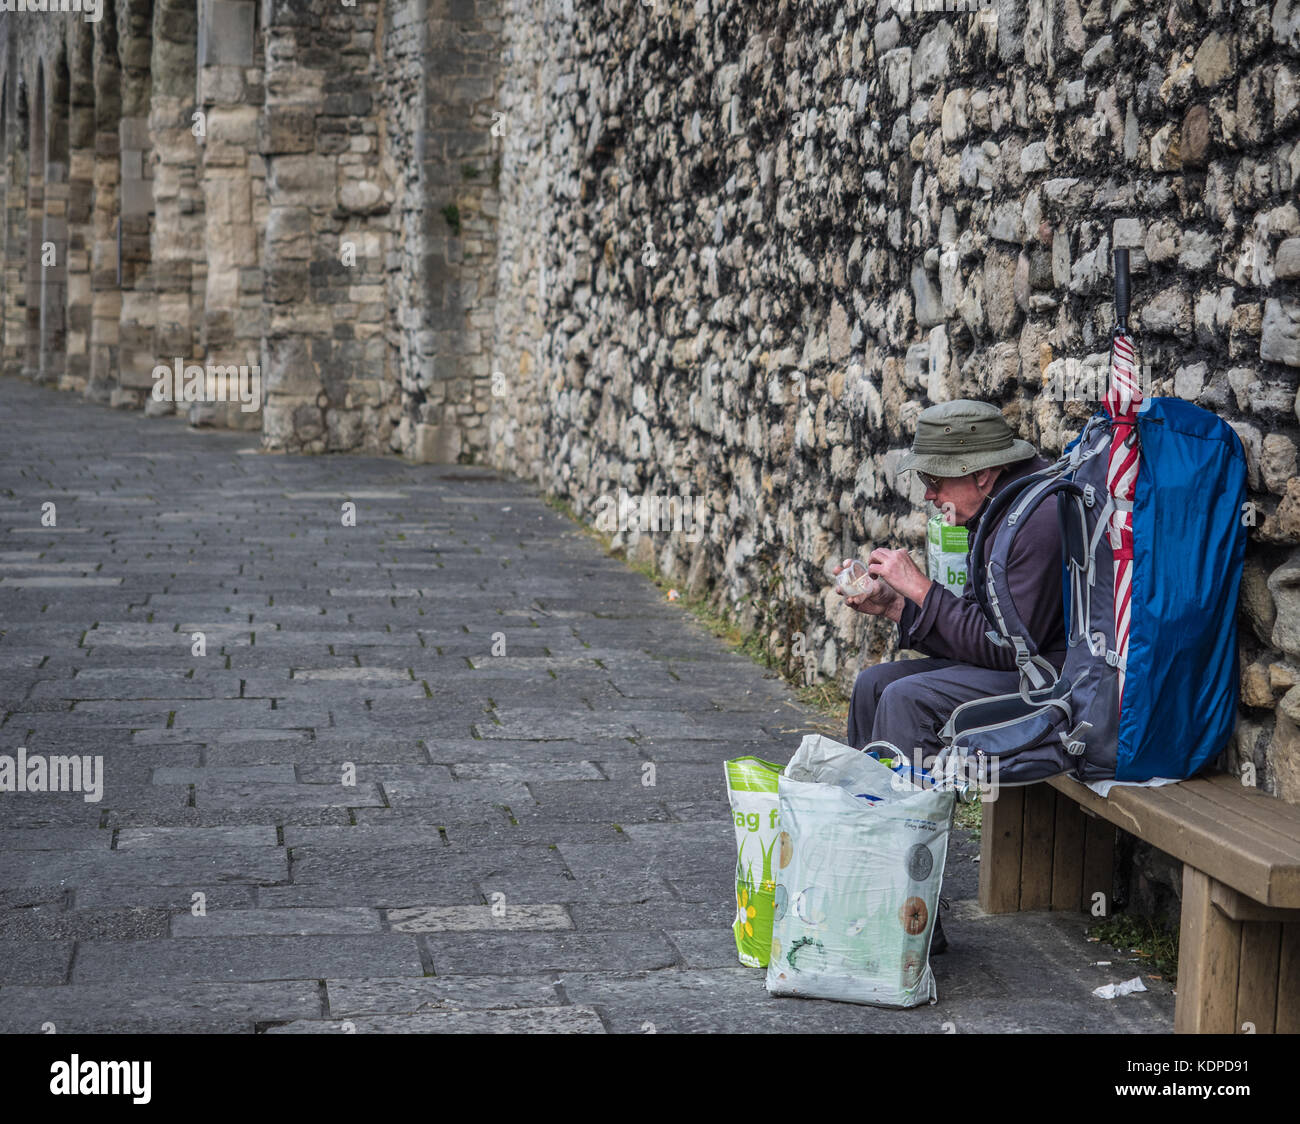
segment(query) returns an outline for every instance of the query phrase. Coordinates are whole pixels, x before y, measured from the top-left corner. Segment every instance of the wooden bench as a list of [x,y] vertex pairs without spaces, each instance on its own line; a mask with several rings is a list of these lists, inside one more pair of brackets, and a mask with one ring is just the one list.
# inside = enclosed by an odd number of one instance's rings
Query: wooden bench
[[1096,893],[1104,894],[1106,915],[1111,914],[1116,826],[1183,862],[1183,877],[1175,1032],[1300,1032],[1300,808],[1243,786],[1237,778],[1219,774],[1156,788],[1114,787],[1106,799],[1067,776],[1024,787],[1003,787],[983,810],[979,902],[988,914],[1050,909],[1092,911]]

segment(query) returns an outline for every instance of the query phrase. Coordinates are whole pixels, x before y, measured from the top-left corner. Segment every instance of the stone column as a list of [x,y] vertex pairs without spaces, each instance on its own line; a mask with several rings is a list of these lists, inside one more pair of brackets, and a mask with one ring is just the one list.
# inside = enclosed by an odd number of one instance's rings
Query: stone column
[[6,90],[0,87],[0,199],[6,213],[0,219],[0,366],[5,352],[7,329],[7,309],[10,290],[9,261],[8,219],[7,215],[11,157],[8,141],[12,131],[6,118],[9,104]]
[[92,32],[85,20],[72,23],[72,64],[70,70],[68,213],[66,316],[66,369],[60,384],[62,388],[83,392],[89,384],[92,304],[91,285],[92,208],[95,162],[95,99]]
[[[156,357],[143,373],[152,386],[152,366],[179,358],[184,364],[203,363],[198,312],[206,282],[203,200],[198,171],[199,152],[196,131],[204,128],[202,121],[195,119],[197,16],[193,0],[155,0],[154,9],[149,130],[154,149],[153,187],[154,219],[151,247],[156,305]],[[145,405],[150,413],[172,413],[173,404],[156,402],[151,398]]]
[[4,375],[21,374],[25,341],[25,277],[27,246],[28,122],[25,107],[16,100],[17,81],[7,77],[4,102],[7,119],[5,124],[4,167],[5,174],[3,243],[4,247],[4,287],[2,316],[4,329],[3,348],[0,358]]
[[121,212],[121,164],[119,131],[122,112],[122,72],[119,60],[116,20],[107,17],[96,26],[93,61],[95,93],[94,152],[91,230],[90,278],[92,299],[89,375],[85,396],[99,402],[109,402],[118,382],[119,347],[122,295],[118,280],[118,235]]
[[257,150],[260,108],[264,95],[262,61],[257,49],[256,8],[253,0],[200,0],[198,42],[199,101],[205,116],[205,136],[201,145],[201,169],[205,208],[207,275],[202,311],[202,337],[208,362],[227,385],[226,404],[209,405],[202,410],[205,420],[235,428],[261,429],[260,400],[256,412],[243,409],[231,369],[249,367],[249,387],[260,386],[260,349],[263,330],[262,277],[259,258],[260,232],[265,224],[265,174],[263,161]]
[[22,375],[35,381],[40,375],[42,281],[42,244],[44,231],[45,191],[46,129],[44,67],[38,65],[36,82],[30,98],[30,111],[27,188],[27,235],[25,277],[24,349]]
[[68,240],[69,164],[69,87],[66,57],[60,50],[50,67],[48,133],[44,173],[40,328],[39,382],[61,387],[66,364],[66,305]]
[[148,117],[152,95],[152,8],[141,0],[118,0],[119,54],[121,69],[121,117],[118,124],[120,219],[117,237],[120,247],[120,310],[117,383],[110,400],[114,406],[135,407],[143,405],[153,385],[152,370],[158,364],[155,331],[156,318],[151,253],[154,207],[152,184],[153,156]]
[[502,26],[498,0],[428,0],[428,37],[430,65],[425,67],[425,112],[421,127],[421,175],[423,186],[421,329],[414,371],[404,370],[403,451],[419,461],[454,462],[487,453],[492,366],[491,345],[496,278],[498,180],[502,142],[511,122],[495,106]]
[[383,273],[393,196],[380,161],[379,122],[371,91],[381,87],[382,57],[375,47],[378,0],[357,0],[355,6],[341,7],[329,0],[267,0],[263,7],[266,23],[266,100],[260,146],[266,162],[268,208],[263,263],[263,299],[266,321],[262,366],[266,396],[263,431],[267,447],[314,452],[357,449],[386,450],[391,429],[387,406],[393,362],[384,331],[386,305]]
[[121,192],[119,233],[121,280],[121,316],[119,328],[119,359],[118,384],[111,396],[113,405],[134,407],[143,405],[146,392],[154,385],[150,374],[156,364],[154,286],[151,255],[153,215],[151,168],[145,162],[151,151],[147,117],[123,117],[119,126]]

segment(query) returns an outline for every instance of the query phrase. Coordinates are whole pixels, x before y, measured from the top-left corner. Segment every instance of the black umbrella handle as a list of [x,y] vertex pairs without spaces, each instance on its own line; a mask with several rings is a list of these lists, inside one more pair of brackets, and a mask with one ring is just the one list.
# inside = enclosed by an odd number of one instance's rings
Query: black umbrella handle
[[1126,247],[1114,250],[1114,271],[1116,330],[1127,333],[1130,304],[1130,278],[1129,265],[1130,251]]

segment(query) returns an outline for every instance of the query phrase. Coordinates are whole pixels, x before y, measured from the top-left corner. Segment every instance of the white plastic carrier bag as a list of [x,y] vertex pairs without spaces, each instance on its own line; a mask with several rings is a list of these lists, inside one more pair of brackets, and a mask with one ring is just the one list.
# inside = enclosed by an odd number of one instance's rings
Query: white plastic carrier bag
[[774,895],[774,921],[766,985],[771,994],[814,997],[894,1007],[912,1007],[938,999],[928,957],[944,869],[955,798],[952,787],[922,788],[863,752],[819,735],[806,736],[778,781],[779,824]]

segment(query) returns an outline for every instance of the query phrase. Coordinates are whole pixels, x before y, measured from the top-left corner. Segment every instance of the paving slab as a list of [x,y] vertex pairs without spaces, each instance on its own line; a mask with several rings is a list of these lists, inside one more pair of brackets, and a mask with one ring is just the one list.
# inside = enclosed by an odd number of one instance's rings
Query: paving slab
[[74,943],[70,940],[53,940],[32,937],[0,939],[0,990],[12,985],[65,983],[72,960]]
[[542,933],[521,931],[508,934],[478,932],[464,935],[426,934],[421,937],[439,976],[463,974],[480,975],[489,972],[505,974],[572,969],[578,964],[611,970],[646,970],[674,965],[680,960],[677,951],[663,934],[642,932]]
[[591,1008],[578,1006],[505,1010],[463,1011],[434,1011],[408,1015],[377,1015],[359,1016],[345,1020],[298,1020],[268,1029],[268,1034],[336,1034],[340,1033],[415,1034],[486,1034],[569,1033],[600,1034],[607,1033],[599,1015]]
[[331,976],[421,976],[424,972],[415,937],[403,934],[382,934],[348,935],[192,937],[142,941],[91,941],[80,943],[71,983],[106,983],[117,980],[201,981],[246,982],[279,979],[320,979]]
[[176,853],[153,850],[101,851],[73,850],[62,852],[40,851],[15,852],[0,868],[0,885],[37,885],[55,882],[72,888],[120,883],[190,885],[213,881],[258,883],[288,880],[289,864],[284,850],[271,848],[230,846],[199,853]]
[[391,1014],[413,1014],[439,1010],[536,1008],[563,1005],[564,1001],[555,987],[552,973],[530,976],[508,976],[500,975],[437,977],[416,979],[331,979],[325,982],[330,1017],[351,1018],[360,1015]]
[[378,932],[384,928],[378,909],[342,908],[314,908],[209,910],[200,916],[189,913],[178,914],[171,920],[170,935],[174,937],[213,937],[270,935],[279,936],[362,933]]
[[532,931],[555,930],[571,930],[575,927],[567,910],[563,905],[543,904],[510,904],[503,893],[489,906],[420,907],[387,910],[387,919],[394,932],[446,932],[527,930]]
[[289,1021],[321,1015],[321,990],[317,980],[273,981],[258,983],[217,983],[195,979],[184,979],[172,982],[151,980],[41,987],[7,986],[0,988],[0,1033],[38,1033],[44,1023],[52,1023],[56,1033],[129,1034],[185,1033],[252,1033],[259,1023]]

